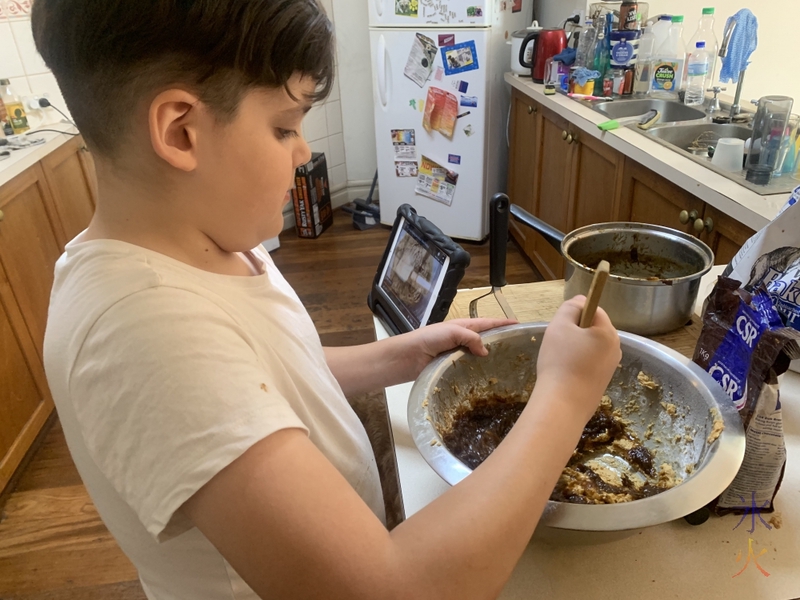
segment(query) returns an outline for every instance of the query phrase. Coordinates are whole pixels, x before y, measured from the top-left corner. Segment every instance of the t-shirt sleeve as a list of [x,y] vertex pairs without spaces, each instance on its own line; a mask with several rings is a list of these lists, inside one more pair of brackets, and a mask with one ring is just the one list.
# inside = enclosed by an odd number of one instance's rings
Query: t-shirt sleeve
[[309,432],[285,398],[276,391],[273,369],[258,357],[250,334],[216,303],[193,292],[174,288],[158,287],[132,294],[114,305],[100,317],[90,331],[76,359],[70,381],[70,394],[89,454],[117,492],[131,506],[149,533],[162,542],[188,530],[192,525],[179,507],[210,479],[256,443],[276,431],[295,427]]

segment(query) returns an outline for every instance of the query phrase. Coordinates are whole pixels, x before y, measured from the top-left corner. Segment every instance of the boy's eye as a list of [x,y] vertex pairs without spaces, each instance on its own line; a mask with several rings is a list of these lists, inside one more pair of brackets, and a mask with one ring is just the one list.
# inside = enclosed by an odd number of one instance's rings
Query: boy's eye
[[295,130],[289,130],[285,129],[279,128],[277,130],[281,138],[285,139],[288,138],[293,138],[298,137],[298,132]]

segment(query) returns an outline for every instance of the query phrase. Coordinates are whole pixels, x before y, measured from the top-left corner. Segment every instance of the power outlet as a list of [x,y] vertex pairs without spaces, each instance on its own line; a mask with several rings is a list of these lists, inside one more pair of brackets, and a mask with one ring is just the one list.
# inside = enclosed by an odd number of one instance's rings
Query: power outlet
[[40,96],[38,95],[25,97],[25,105],[28,109],[35,110],[39,110],[43,108],[39,104],[39,98],[45,98],[49,100],[51,94],[45,93]]
[[586,18],[586,11],[582,9],[580,10],[573,10],[569,17],[571,19],[578,15],[579,20],[577,25],[582,26],[584,25]]

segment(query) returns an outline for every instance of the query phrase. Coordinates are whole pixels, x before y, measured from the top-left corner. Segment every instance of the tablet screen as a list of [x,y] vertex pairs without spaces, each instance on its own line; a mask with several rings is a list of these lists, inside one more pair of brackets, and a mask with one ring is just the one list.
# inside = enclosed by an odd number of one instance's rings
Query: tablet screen
[[449,256],[431,241],[423,238],[404,217],[400,217],[400,223],[379,281],[379,288],[389,298],[414,330],[427,323],[438,297],[450,260]]

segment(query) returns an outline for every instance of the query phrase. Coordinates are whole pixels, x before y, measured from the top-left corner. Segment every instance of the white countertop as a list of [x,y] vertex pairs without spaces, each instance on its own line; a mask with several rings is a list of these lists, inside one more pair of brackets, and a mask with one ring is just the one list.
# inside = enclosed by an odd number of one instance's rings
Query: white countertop
[[505,81],[540,104],[566,119],[587,134],[602,141],[618,151],[661,175],[731,217],[757,231],[773,219],[789,197],[788,193],[762,196],[630,129],[624,128],[606,132],[600,131],[596,125],[607,120],[606,116],[560,93],[548,96],[543,93],[544,85],[532,83],[531,78],[521,78],[511,73],[505,73]]
[[[34,130],[30,137],[45,138],[46,142],[26,149],[11,151],[10,157],[0,161],[0,187],[33,165],[65,143],[74,136],[47,131]],[[76,128],[65,123],[45,125],[49,129],[56,129],[69,133],[79,133]],[[0,150],[7,150],[4,145]]]
[[[712,517],[699,527],[690,526],[682,519],[646,529],[618,532],[577,532],[539,526],[500,597],[504,600],[543,598],[550,600],[570,600],[590,597],[596,600],[684,598],[710,600],[786,600],[800,597],[800,432],[800,374],[789,372],[781,378],[781,387],[787,459],[785,476],[774,505],[783,518],[782,528],[767,530],[757,517],[754,533],[747,533],[752,523],[749,516],[737,527],[740,516]],[[448,489],[448,485],[428,466],[414,445],[407,423],[407,405],[412,383],[387,388],[386,397],[396,452],[402,498],[407,517],[418,511]],[[763,575],[752,560],[738,577],[733,576],[745,566],[750,539],[758,563],[770,576]],[[699,297],[705,298],[717,274],[718,268],[704,278]],[[378,340],[388,336],[377,318],[375,323]]]

